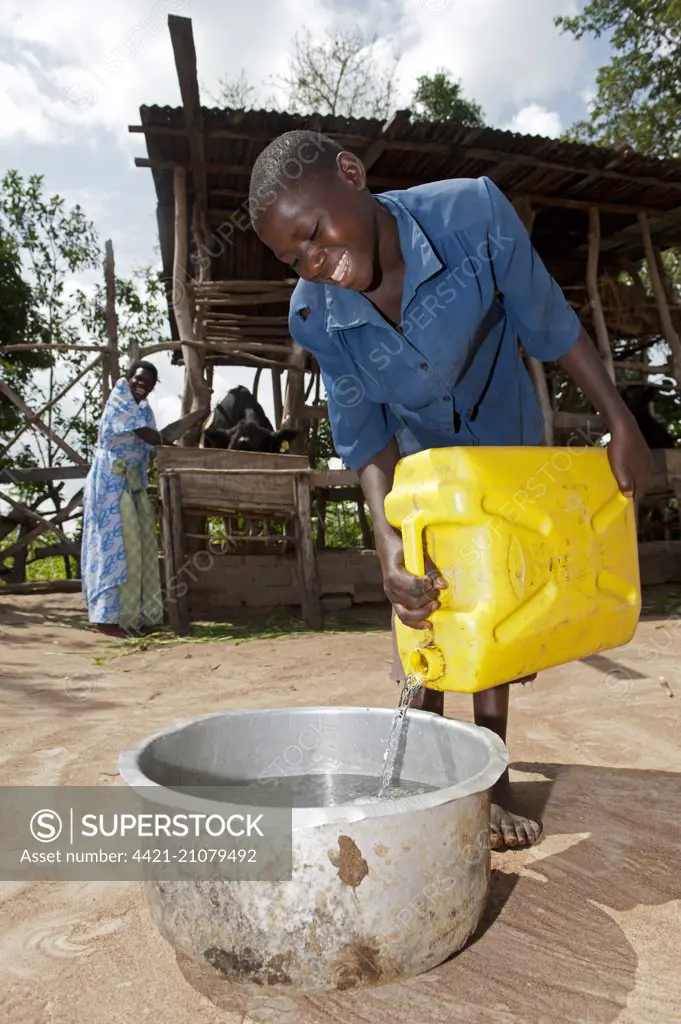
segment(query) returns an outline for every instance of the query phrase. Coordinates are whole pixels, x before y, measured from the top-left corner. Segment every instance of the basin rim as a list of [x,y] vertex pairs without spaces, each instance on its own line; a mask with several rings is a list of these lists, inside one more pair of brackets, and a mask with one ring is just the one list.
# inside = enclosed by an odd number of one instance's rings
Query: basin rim
[[[426,811],[490,790],[509,765],[509,751],[503,741],[492,731],[468,722],[437,716],[438,728],[468,734],[478,741],[483,740],[488,749],[488,761],[478,773],[453,785],[423,795],[412,795],[373,803],[337,805],[329,807],[300,807],[292,809],[292,828],[294,833],[323,826],[398,816],[419,811]],[[355,714],[360,710],[392,720],[394,709],[369,707],[362,705],[293,707],[221,711],[178,722],[149,736],[135,746],[119,753],[118,770],[121,778],[132,790],[140,790],[147,800],[153,799],[148,791],[154,790],[153,800],[164,806],[210,810],[215,813],[221,802],[187,795],[152,781],[139,767],[140,757],[156,740],[165,739],[189,727],[218,718],[243,717],[245,713],[263,716],[287,714],[342,716]],[[409,719],[433,722],[433,713],[410,708]],[[241,805],[234,799],[222,806],[233,808]],[[252,800],[242,806],[255,806]]]

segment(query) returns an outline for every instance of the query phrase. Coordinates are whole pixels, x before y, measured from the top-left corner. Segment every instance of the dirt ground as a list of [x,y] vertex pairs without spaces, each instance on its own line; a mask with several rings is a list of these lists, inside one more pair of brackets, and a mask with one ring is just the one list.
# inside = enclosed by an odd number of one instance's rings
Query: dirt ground
[[[5,883],[0,885],[0,1020],[28,1024],[245,1024],[260,1020],[291,1024],[382,1024],[391,1020],[433,1024],[611,1024],[681,1024],[681,979],[678,967],[681,931],[681,625],[673,617],[643,621],[632,644],[608,655],[547,672],[530,686],[513,688],[509,740],[515,779],[529,806],[544,820],[545,836],[534,850],[493,855],[493,890],[483,926],[467,948],[443,966],[417,979],[372,990],[302,1000],[254,1001],[245,1017],[223,993],[221,1008],[191,987],[179,970],[173,951],[154,929],[137,883]],[[0,785],[120,785],[116,770],[119,752],[172,723],[225,708],[321,704],[394,706],[397,694],[388,677],[388,632],[291,636],[245,643],[182,644],[129,653],[120,642],[103,639],[76,627],[73,619],[82,612],[78,596],[6,598],[0,605]],[[448,696],[446,714],[470,719],[471,698]]]

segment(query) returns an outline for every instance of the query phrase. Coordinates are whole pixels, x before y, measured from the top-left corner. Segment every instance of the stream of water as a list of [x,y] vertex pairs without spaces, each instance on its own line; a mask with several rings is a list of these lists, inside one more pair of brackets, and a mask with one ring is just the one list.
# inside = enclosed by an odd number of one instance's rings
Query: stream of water
[[414,675],[409,675],[406,680],[393,719],[384,757],[382,773],[380,779],[378,793],[378,799],[387,799],[392,786],[392,778],[400,740],[404,723],[411,700],[416,696],[423,686]]

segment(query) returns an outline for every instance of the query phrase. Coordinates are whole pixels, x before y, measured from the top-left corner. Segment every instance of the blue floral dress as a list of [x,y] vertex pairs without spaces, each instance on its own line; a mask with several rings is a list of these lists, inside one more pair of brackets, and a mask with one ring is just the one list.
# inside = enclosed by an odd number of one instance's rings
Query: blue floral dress
[[120,608],[119,587],[127,579],[120,502],[126,479],[112,470],[117,459],[138,467],[145,489],[148,485],[148,468],[153,447],[138,437],[133,431],[143,427],[156,428],[155,417],[146,399],[137,404],[126,379],[121,377],[116,384],[105,406],[98,434],[98,441],[91,468],[85,481],[83,503],[84,508],[81,559],[82,591],[88,610],[89,622],[100,624],[119,624]]

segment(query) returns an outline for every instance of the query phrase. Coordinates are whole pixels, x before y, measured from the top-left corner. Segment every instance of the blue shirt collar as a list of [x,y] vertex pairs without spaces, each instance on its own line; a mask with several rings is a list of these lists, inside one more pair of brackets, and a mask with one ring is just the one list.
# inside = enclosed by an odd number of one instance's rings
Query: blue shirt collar
[[[420,225],[395,194],[386,193],[373,196],[377,201],[390,208],[397,220],[400,243],[405,263],[405,278],[402,305],[404,311],[420,286],[444,268],[443,264]],[[331,285],[325,285],[326,319],[326,331],[348,329],[376,320],[378,313],[366,297],[358,292]]]

